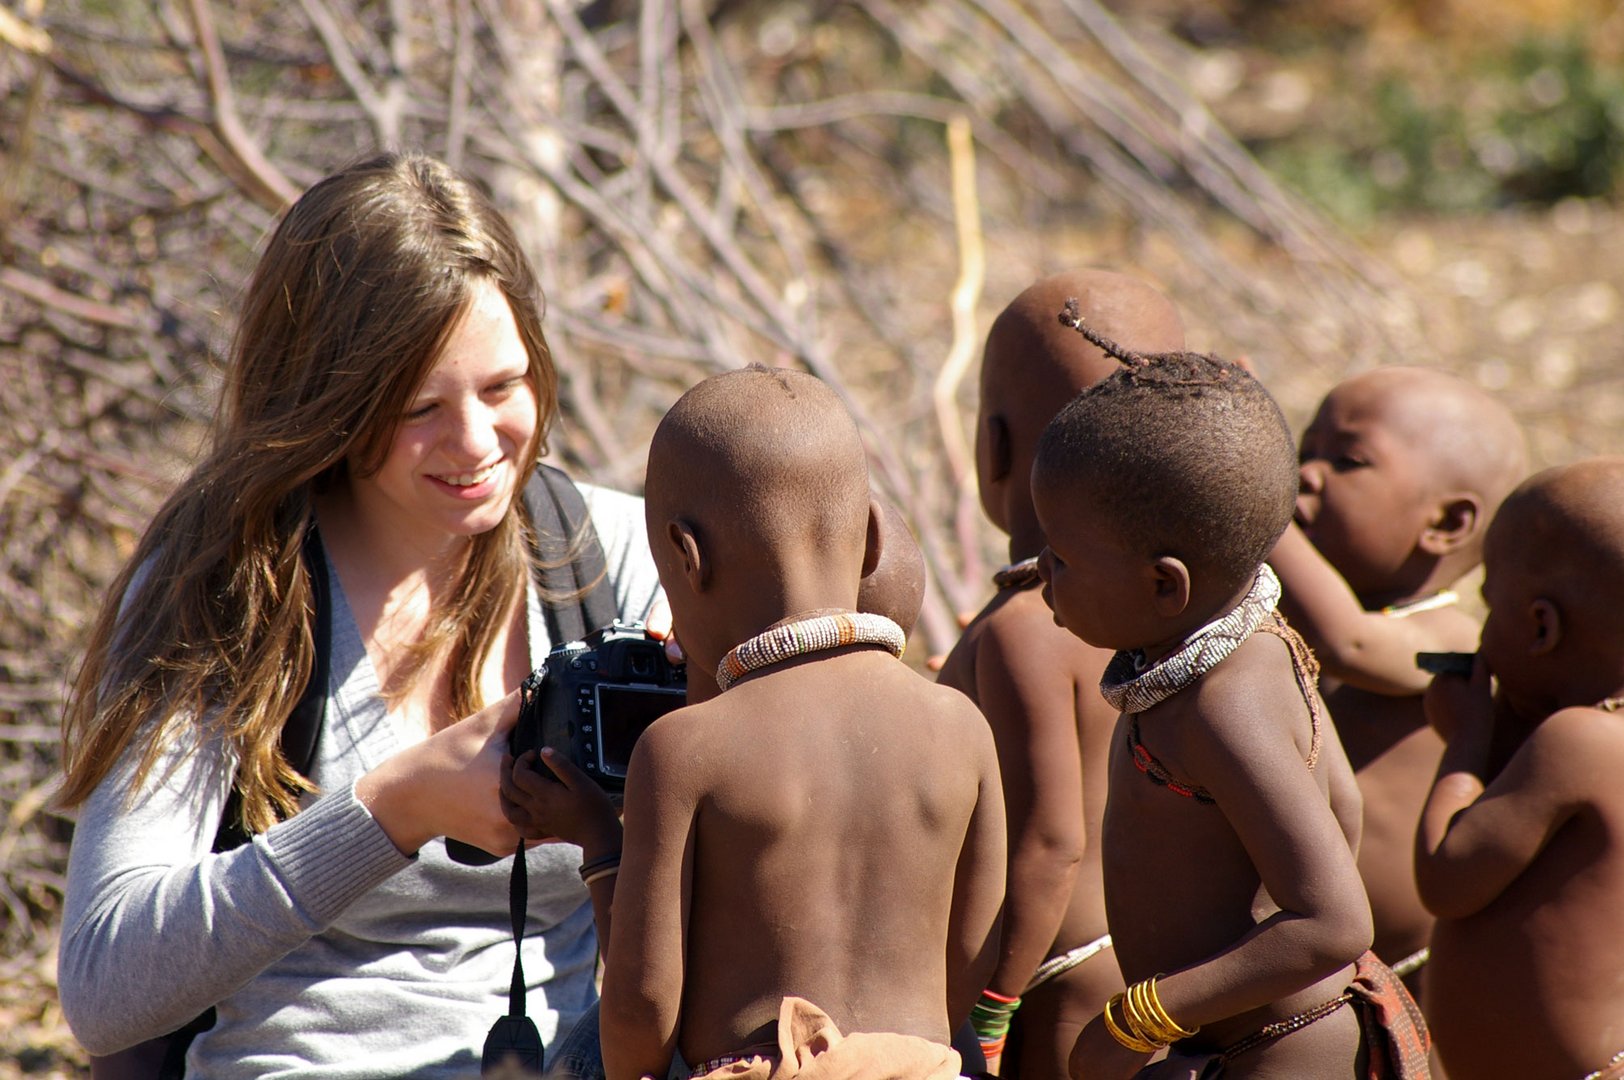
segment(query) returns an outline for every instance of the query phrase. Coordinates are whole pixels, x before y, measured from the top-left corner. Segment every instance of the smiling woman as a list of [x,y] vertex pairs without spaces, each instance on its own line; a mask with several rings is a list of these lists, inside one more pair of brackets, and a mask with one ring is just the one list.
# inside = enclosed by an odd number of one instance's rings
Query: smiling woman
[[[64,724],[67,765],[62,801],[81,810],[70,860],[59,978],[62,1005],[75,1034],[92,1054],[111,1054],[178,1029],[212,1005],[214,1024],[190,1042],[185,1071],[196,1075],[465,1076],[474,1071],[512,967],[506,866],[466,867],[449,859],[442,836],[501,852],[518,843],[495,795],[520,681],[550,649],[520,493],[536,467],[556,405],[556,378],[540,323],[540,291],[508,225],[472,185],[426,156],[386,153],[342,169],[305,192],[276,227],[247,288],[211,449],[155,517],[98,619]],[[530,919],[523,946],[533,1015],[554,1059],[591,1070],[596,1031],[583,1031],[581,1059],[562,1040],[595,1000],[593,921],[575,847],[554,844],[530,856]],[[659,596],[638,499],[582,486],[620,618],[643,619]],[[312,761],[301,775],[282,753],[281,729],[315,677],[323,718]],[[216,851],[216,830],[234,805],[254,843]]]

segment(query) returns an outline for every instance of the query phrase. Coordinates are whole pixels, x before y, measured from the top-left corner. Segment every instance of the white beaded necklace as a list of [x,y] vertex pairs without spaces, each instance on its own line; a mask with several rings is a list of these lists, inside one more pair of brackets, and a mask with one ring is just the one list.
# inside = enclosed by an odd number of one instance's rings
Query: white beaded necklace
[[717,667],[716,681],[724,692],[747,673],[802,655],[857,644],[874,644],[884,646],[895,656],[901,657],[907,640],[899,625],[885,616],[870,613],[845,612],[791,621],[772,628],[745,641],[728,652]]
[[1239,647],[1258,627],[1275,607],[1281,595],[1281,586],[1271,567],[1263,563],[1250,590],[1235,608],[1197,629],[1177,649],[1148,666],[1139,650],[1117,652],[1108,664],[1101,681],[1101,692],[1108,704],[1124,713],[1139,713],[1189,687]]

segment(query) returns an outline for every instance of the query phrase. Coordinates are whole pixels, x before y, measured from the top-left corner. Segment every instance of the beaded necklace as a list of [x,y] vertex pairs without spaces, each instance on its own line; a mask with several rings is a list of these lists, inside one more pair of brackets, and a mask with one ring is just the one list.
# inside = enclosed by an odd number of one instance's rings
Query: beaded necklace
[[882,645],[898,658],[902,655],[907,640],[899,625],[883,615],[857,612],[843,612],[787,622],[756,635],[730,650],[719,664],[715,677],[720,688],[724,692],[747,673],[800,656],[856,644]]
[[1040,579],[1038,571],[1038,557],[1034,556],[1004,566],[994,573],[992,580],[997,589],[1013,588],[1024,589],[1039,583]]
[[1385,616],[1396,618],[1403,618],[1416,614],[1455,605],[1459,599],[1458,593],[1453,590],[1445,589],[1432,595],[1405,602],[1385,606],[1379,609],[1379,613]]
[[1281,585],[1271,568],[1263,563],[1248,594],[1232,610],[1194,631],[1179,648],[1147,666],[1142,650],[1118,651],[1108,664],[1100,684],[1101,693],[1111,706],[1124,713],[1140,713],[1189,687],[1239,647],[1272,612],[1281,595]]

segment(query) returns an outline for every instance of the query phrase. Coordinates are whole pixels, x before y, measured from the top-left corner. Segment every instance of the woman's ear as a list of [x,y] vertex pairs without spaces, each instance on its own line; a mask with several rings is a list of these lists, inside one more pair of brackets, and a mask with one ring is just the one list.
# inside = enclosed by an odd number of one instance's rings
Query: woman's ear
[[1482,498],[1472,492],[1451,493],[1440,500],[1418,541],[1418,548],[1428,555],[1441,556],[1452,553],[1477,536],[1486,523]]
[[677,518],[668,522],[666,529],[666,540],[672,547],[681,565],[683,576],[692,592],[703,592],[710,585],[711,567],[696,528],[685,519]]
[[1163,618],[1175,618],[1181,615],[1189,604],[1192,585],[1189,569],[1180,559],[1164,555],[1151,563],[1147,571],[1152,587],[1152,602],[1157,615]]
[[865,553],[860,576],[865,578],[871,575],[878,567],[884,552],[884,532],[883,525],[885,517],[884,510],[878,501],[871,496],[869,503]]
[[1537,596],[1527,607],[1528,625],[1531,632],[1529,643],[1529,655],[1534,656],[1548,655],[1555,650],[1562,638],[1562,622],[1559,608],[1551,600]]

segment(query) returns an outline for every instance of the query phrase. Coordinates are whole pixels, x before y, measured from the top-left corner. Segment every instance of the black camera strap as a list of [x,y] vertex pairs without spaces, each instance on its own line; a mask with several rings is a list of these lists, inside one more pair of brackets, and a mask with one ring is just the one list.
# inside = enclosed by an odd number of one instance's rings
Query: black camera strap
[[516,849],[510,879],[510,913],[515,952],[515,958],[510,988],[508,1014],[498,1019],[488,1034],[482,1051],[481,1077],[540,1077],[543,1071],[544,1049],[539,1032],[526,1013],[526,983],[522,966],[522,939],[527,914],[528,878],[524,843],[521,839]]

